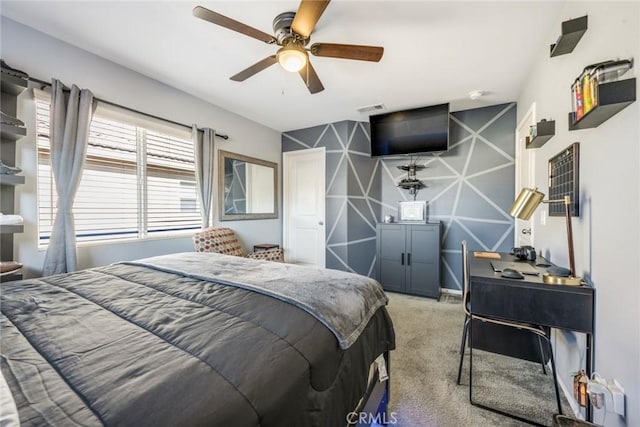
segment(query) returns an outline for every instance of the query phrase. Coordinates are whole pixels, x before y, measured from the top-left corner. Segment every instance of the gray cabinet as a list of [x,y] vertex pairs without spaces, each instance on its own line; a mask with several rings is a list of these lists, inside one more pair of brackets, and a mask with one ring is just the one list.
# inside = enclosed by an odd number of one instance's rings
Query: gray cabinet
[[437,298],[440,292],[440,223],[415,224],[389,223],[377,224],[377,239],[376,243],[377,261],[377,277],[385,290]]

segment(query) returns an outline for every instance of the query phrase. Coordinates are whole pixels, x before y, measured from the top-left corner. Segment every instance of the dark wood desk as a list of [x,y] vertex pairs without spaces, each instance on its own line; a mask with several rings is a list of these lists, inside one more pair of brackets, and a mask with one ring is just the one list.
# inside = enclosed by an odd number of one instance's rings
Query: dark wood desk
[[[525,275],[523,279],[511,279],[501,277],[500,273],[494,272],[490,263],[491,259],[475,258],[471,252],[469,258],[469,288],[471,300],[471,315],[482,315],[584,333],[586,334],[586,373],[590,376],[592,372],[592,338],[594,331],[594,307],[595,291],[593,287],[585,285],[579,286],[553,285],[545,284],[542,279],[542,273],[546,272],[546,268],[536,267],[540,272],[540,276]],[[501,260],[513,261],[515,256],[502,253]],[[591,409],[587,406],[587,420],[591,420]]]

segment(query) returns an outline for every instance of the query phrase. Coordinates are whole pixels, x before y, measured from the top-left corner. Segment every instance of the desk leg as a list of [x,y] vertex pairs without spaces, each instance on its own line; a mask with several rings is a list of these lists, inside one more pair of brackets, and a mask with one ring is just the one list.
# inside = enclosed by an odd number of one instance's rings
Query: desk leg
[[473,317],[471,314],[469,317],[469,326],[468,333],[469,339],[468,343],[469,351],[469,400],[472,405],[474,404],[472,397],[473,381],[472,382],[473,363],[473,359],[472,355],[473,349],[472,341],[473,333],[472,331],[473,327]]
[[[592,359],[593,355],[592,338],[592,334],[586,333],[586,364],[585,368],[587,377],[591,379],[592,372],[593,368],[593,363]],[[587,421],[592,422],[593,420],[593,412],[591,403],[591,399],[587,399],[587,405],[585,411],[585,417]]]

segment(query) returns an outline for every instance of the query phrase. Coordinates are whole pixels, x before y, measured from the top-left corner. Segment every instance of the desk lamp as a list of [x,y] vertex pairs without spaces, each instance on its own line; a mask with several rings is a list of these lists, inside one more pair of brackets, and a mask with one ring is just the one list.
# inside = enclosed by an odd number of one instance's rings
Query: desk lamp
[[571,218],[571,200],[569,196],[564,196],[564,199],[550,200],[543,200],[545,195],[536,188],[523,188],[510,209],[509,214],[513,217],[524,220],[529,220],[537,207],[542,203],[564,203],[565,207],[565,211],[570,268],[568,276],[548,274],[543,274],[543,282],[550,284],[573,285],[581,285],[582,279],[575,276],[575,266],[572,225]]

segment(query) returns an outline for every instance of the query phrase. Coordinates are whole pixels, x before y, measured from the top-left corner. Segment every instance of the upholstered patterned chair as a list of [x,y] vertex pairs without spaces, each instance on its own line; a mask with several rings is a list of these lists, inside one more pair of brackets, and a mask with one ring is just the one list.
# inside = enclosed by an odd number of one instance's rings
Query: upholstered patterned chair
[[277,248],[261,251],[245,253],[235,233],[232,229],[224,227],[210,227],[194,234],[193,239],[196,252],[213,252],[223,254],[277,262],[284,262],[283,251],[281,248]]

